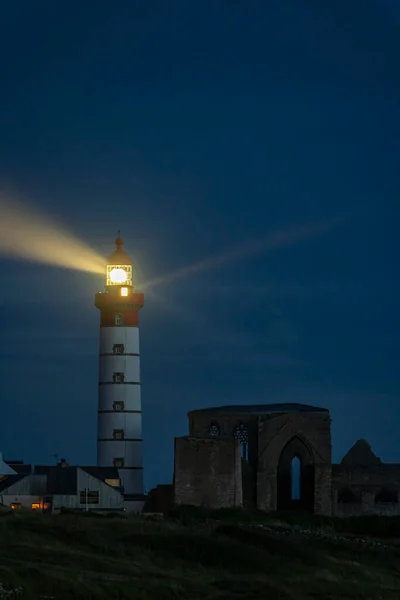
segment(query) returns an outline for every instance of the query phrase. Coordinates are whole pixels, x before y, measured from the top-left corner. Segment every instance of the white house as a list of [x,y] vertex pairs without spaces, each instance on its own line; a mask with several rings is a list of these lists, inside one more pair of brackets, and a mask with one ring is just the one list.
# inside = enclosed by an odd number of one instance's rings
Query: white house
[[53,513],[57,512],[63,509],[82,511],[108,512],[123,511],[124,507],[123,489],[121,488],[117,468],[81,467],[69,466],[65,461],[56,466],[41,466],[35,467],[34,472],[29,474],[11,473],[0,478],[0,505],[7,506],[15,510],[20,508],[37,509]]

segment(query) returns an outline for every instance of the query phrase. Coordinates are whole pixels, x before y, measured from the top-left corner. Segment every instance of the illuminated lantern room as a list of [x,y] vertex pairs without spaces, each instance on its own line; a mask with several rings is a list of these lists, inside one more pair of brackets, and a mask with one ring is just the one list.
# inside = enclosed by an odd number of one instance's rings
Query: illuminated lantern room
[[106,286],[109,288],[116,286],[121,286],[121,295],[128,295],[128,290],[124,293],[126,287],[133,287],[133,264],[131,259],[127,253],[122,249],[123,245],[123,240],[119,237],[115,241],[116,245],[116,249],[109,257],[107,261]]

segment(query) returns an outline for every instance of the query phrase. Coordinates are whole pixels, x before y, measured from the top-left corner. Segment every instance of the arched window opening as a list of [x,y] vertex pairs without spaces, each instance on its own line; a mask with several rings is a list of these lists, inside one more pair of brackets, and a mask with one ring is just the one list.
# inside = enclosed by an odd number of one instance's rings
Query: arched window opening
[[360,498],[349,488],[345,488],[338,493],[338,503],[348,504],[353,503],[358,503],[360,502]]
[[306,441],[296,435],[286,443],[282,450],[278,459],[277,478],[277,506],[278,510],[303,510],[309,512],[314,512],[315,496],[315,476],[314,457],[310,450]]
[[240,446],[241,458],[244,460],[248,460],[248,450],[249,440],[248,431],[245,425],[242,423],[236,426],[234,430],[234,437],[240,440]]
[[220,435],[220,428],[217,422],[212,422],[209,427],[208,432],[209,435],[213,437]]
[[291,500],[300,500],[301,496],[301,463],[300,458],[296,456],[292,459],[291,468]]
[[392,490],[385,488],[384,488],[375,494],[375,503],[397,503],[398,499],[398,494],[396,490]]
[[123,315],[121,314],[116,314],[115,317],[115,325],[122,325],[123,323]]

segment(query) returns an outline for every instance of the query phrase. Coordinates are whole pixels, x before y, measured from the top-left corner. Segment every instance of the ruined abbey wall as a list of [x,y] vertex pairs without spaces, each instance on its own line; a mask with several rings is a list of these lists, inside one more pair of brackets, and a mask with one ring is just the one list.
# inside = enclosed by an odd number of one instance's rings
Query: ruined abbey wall
[[216,508],[223,507],[242,507],[242,466],[238,440],[232,438],[197,438],[189,437],[175,438],[174,496],[176,504],[199,506]]
[[[331,421],[329,412],[323,409],[278,411],[262,414],[253,410],[248,412],[236,412],[230,407],[228,412],[196,411],[189,413],[190,436],[175,439],[174,500],[176,504],[188,504],[217,508],[237,506],[268,511],[301,509],[317,514],[343,517],[357,515],[400,515],[400,465],[386,465],[376,457],[365,440],[359,440],[349,451],[338,466],[331,463]],[[292,500],[292,461],[295,456],[301,460],[301,487],[299,500]]]

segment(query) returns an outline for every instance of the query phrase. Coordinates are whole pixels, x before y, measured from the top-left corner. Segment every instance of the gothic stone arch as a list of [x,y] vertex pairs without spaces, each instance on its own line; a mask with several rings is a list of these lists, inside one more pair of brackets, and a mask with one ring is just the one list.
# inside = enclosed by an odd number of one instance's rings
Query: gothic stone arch
[[[314,513],[315,476],[314,459],[313,454],[307,443],[296,434],[284,447],[278,459],[277,474],[277,510],[289,510],[298,509]],[[300,462],[300,490],[299,499],[292,499],[292,464],[294,458],[298,458]]]
[[[313,510],[317,514],[331,515],[332,510],[331,487],[331,447],[330,420],[329,411],[320,414],[292,412],[284,414],[268,415],[259,421],[258,444],[257,506],[260,510],[273,511],[278,509],[278,495],[280,508],[288,503],[288,481],[292,459],[298,454],[303,466],[303,491],[302,500],[305,510]],[[301,503],[297,501],[296,506],[301,507]],[[312,500],[311,495],[312,488],[314,492]],[[286,485],[284,481],[286,476]]]

